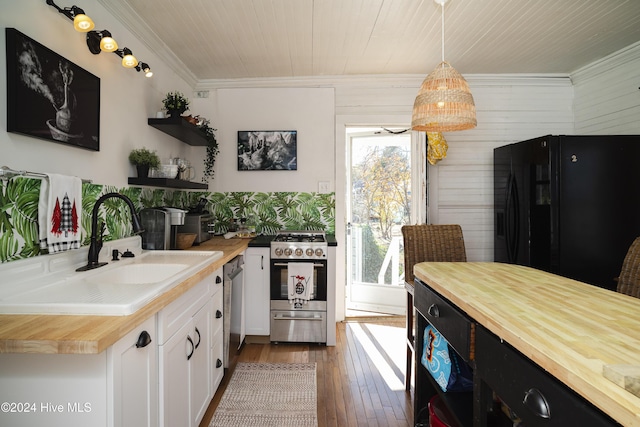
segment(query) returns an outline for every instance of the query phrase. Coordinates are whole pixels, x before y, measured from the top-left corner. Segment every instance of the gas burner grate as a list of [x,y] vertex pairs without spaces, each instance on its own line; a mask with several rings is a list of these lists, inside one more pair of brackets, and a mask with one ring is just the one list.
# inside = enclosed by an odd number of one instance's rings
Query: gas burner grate
[[275,242],[290,242],[321,243],[326,242],[326,238],[323,232],[315,231],[292,231],[290,232],[282,231],[272,240]]

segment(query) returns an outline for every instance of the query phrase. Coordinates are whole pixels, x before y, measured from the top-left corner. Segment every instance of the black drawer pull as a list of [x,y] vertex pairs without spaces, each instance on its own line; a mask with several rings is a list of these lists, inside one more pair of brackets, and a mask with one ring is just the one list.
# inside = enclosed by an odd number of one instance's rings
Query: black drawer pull
[[192,338],[189,336],[187,336],[187,340],[190,344],[191,348],[190,352],[187,356],[187,360],[191,360],[189,359],[193,356],[195,349],[194,344]]
[[223,315],[221,311],[220,310],[216,310],[216,315],[214,316],[218,319],[222,317]]
[[143,348],[150,344],[152,340],[151,339],[150,335],[146,330],[141,332],[136,343],[136,347],[139,348]]
[[539,390],[535,388],[531,388],[524,394],[523,404],[531,410],[538,417],[546,419],[550,419],[550,409],[548,403],[543,394]]
[[437,305],[436,304],[433,304],[428,308],[427,313],[431,316],[437,318],[440,316],[439,309]]

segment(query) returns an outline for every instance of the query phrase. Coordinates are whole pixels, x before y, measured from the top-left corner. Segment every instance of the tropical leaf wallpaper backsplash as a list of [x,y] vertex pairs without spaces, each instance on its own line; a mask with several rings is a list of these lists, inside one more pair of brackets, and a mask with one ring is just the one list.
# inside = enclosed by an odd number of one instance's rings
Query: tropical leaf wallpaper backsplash
[[[218,193],[132,187],[119,188],[94,184],[83,184],[82,216],[81,220],[83,245],[89,245],[92,209],[97,199],[108,192],[118,192],[130,198],[138,209],[150,207],[165,206],[187,209],[196,205],[202,199],[206,200],[206,208],[213,216],[213,228],[216,234],[224,234],[235,219],[246,218],[255,223],[257,234],[274,234],[280,229],[301,230],[321,229],[330,234],[335,233],[335,194],[288,192],[261,193],[257,192],[232,192]],[[38,240],[38,205],[41,181],[37,179],[18,177],[8,180],[0,180],[0,262],[7,262],[41,255]],[[107,199],[100,209],[100,216],[106,227],[104,240],[115,240],[131,235],[131,225],[128,207],[118,199]]]

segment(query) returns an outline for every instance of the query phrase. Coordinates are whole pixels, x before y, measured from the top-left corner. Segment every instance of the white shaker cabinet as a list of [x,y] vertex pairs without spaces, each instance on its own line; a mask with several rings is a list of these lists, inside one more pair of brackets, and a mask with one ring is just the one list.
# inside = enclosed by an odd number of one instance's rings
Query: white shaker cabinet
[[111,361],[110,365],[113,371],[114,421],[114,427],[120,427],[136,426],[143,427],[154,427],[158,425],[158,381],[156,317],[153,316],[117,342],[107,350],[107,360]]
[[[0,354],[0,402],[13,402],[14,406],[0,412],[0,426],[27,427],[62,425],[70,427],[154,427],[158,425],[158,378],[156,316],[152,316],[103,352],[96,354]],[[143,338],[138,344],[141,334]]]
[[270,247],[248,247],[245,252],[244,276],[245,284],[245,291],[246,335],[270,335]]
[[[160,426],[172,427],[177,426],[191,427],[198,426],[208,406],[223,375],[222,358],[222,332],[217,329],[222,320],[222,269],[203,280],[175,301],[158,313],[160,384]],[[220,317],[216,318],[216,313],[220,311]],[[213,353],[218,348],[217,354]]]

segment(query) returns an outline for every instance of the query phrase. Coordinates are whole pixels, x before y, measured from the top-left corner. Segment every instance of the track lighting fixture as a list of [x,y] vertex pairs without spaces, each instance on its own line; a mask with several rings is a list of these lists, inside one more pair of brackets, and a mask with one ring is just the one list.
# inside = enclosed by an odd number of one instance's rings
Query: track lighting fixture
[[131,50],[126,47],[121,50],[117,50],[113,53],[115,53],[122,58],[122,66],[126,68],[135,68],[138,64],[138,60],[133,55]]
[[141,71],[142,71],[145,73],[145,77],[152,77],[153,73],[150,68],[149,65],[143,62],[139,62],[138,66],[135,67],[138,72]]
[[116,53],[122,60],[122,66],[126,68],[134,68],[138,71],[144,71],[146,77],[151,77],[153,74],[148,64],[144,63],[138,61],[129,48],[118,49],[118,45],[108,30],[94,31],[95,23],[86,15],[82,9],[76,6],[61,8],[55,4],[53,0],[45,0],[47,5],[54,7],[57,11],[65,16],[74,22],[74,28],[78,31],[87,33],[86,40],[88,48],[90,52],[97,55],[103,51]]
[[89,31],[87,34],[87,45],[90,51],[94,54],[98,54],[102,51],[107,52],[115,52],[118,48],[117,42],[111,37],[111,33],[107,30],[103,30],[101,31]]
[[64,15],[71,20],[74,21],[74,27],[76,31],[83,32],[87,32],[92,30],[95,26],[94,22],[86,15],[82,9],[76,6],[61,8],[56,5],[52,0],[46,0],[47,4],[55,8],[60,13]]

